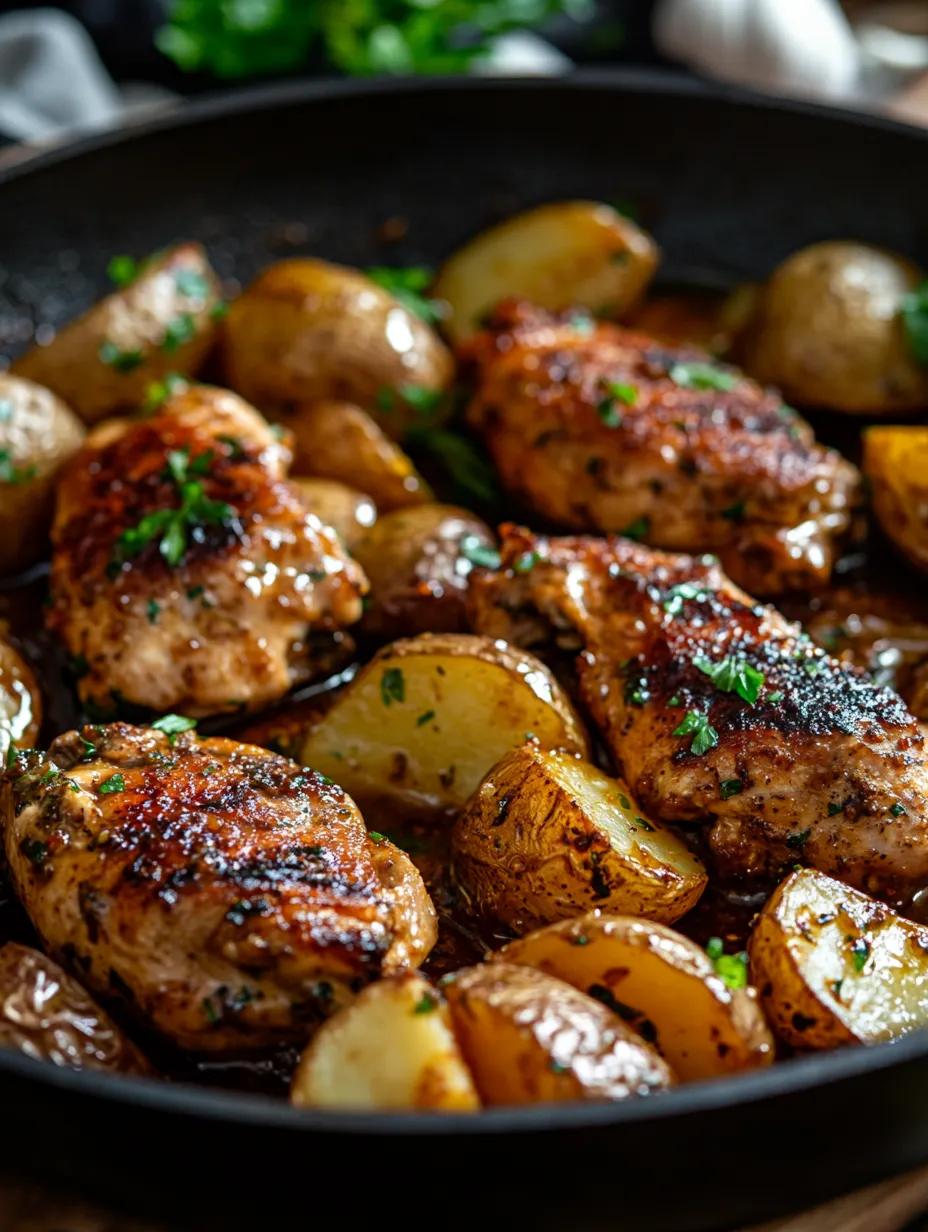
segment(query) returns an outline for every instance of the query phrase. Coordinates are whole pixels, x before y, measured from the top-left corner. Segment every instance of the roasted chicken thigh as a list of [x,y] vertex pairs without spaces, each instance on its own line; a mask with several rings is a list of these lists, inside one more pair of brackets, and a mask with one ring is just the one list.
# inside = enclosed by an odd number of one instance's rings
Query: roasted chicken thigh
[[928,883],[928,776],[923,735],[899,697],[853,666],[830,657],[772,607],[760,605],[727,579],[715,559],[663,553],[617,538],[547,538],[504,526],[503,559],[499,571],[476,570],[471,579],[470,601],[473,626],[482,633],[528,647],[553,642],[577,652],[578,691],[641,805],[669,823],[705,823],[719,872],[730,882],[768,883],[796,863],[806,863],[871,893],[902,901]]
[[305,1038],[315,1022],[343,1006],[359,988],[383,973],[419,965],[436,939],[436,914],[418,872],[405,854],[384,839],[370,839],[354,802],[330,780],[266,750],[225,739],[199,739],[171,715],[158,731],[125,725],[91,726],[55,739],[47,754],[21,752],[0,778],[5,854],[15,888],[49,952],[70,967],[91,990],[122,999],[139,1018],[192,1050],[217,1051]]

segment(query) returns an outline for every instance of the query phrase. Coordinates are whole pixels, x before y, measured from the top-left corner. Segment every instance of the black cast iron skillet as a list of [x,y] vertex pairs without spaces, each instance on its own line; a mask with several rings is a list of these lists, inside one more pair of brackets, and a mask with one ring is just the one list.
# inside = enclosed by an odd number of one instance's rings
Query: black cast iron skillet
[[[928,216],[923,208],[928,135],[888,121],[771,101],[650,73],[547,81],[299,85],[202,104],[178,116],[47,154],[0,176],[3,281],[0,287],[0,351],[15,352],[36,325],[66,319],[104,289],[107,257],[125,251],[141,254],[183,237],[205,240],[221,273],[246,280],[261,263],[301,250],[352,264],[435,262],[481,227],[526,205],[567,196],[632,200],[664,250],[667,277],[724,281],[762,276],[793,249],[817,239],[852,236],[928,259]],[[694,1086],[628,1105],[538,1107],[455,1118],[312,1114],[256,1097],[61,1071],[0,1051],[3,1164],[87,1186],[103,1197],[182,1226],[262,1229],[289,1215],[303,1229],[326,1223],[592,1229],[687,1232],[768,1218],[928,1161],[928,1037],[928,1031],[892,1045],[814,1056],[734,1079]],[[377,225],[393,214],[409,219],[408,236],[387,250],[378,244]]]

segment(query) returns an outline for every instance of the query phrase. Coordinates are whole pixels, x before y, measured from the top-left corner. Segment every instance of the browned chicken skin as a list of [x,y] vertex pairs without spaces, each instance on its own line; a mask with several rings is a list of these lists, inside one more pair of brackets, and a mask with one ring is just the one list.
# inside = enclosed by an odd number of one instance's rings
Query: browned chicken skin
[[234,394],[200,385],[174,395],[151,419],[108,421],[94,430],[67,470],[59,487],[51,581],[54,604],[48,619],[85,670],[78,687],[82,699],[107,712],[115,701],[194,714],[261,706],[337,660],[340,631],[360,618],[366,580],[361,569],[347,556],[336,535],[305,508],[296,490],[284,480],[291,456],[259,414]]
[[775,394],[693,348],[667,346],[643,334],[600,323],[581,313],[552,316],[523,303],[508,302],[498,309],[489,328],[466,347],[463,358],[476,372],[476,393],[469,410],[469,421],[481,431],[506,487],[554,523],[580,531],[623,532],[662,548],[717,552],[730,575],[759,595],[822,584],[830,575],[837,538],[848,528],[859,485],[858,471],[835,451],[816,445],[810,427]]
[[314,1022],[343,1006],[360,987],[383,973],[420,964],[436,940],[435,912],[420,876],[406,855],[387,841],[370,839],[354,802],[331,781],[278,755],[249,745],[114,724],[68,733],[53,742],[47,754],[24,752],[0,778],[0,810],[5,828],[5,853],[16,890],[50,953],[71,967],[91,990],[123,998],[140,1017],[190,1050],[218,1050],[306,1038]]
[[851,665],[832,659],[771,607],[759,605],[727,579],[714,559],[661,553],[618,538],[545,538],[505,526],[501,569],[472,574],[470,601],[473,625],[479,632],[530,647],[551,640],[577,651],[579,692],[641,804],[668,822],[709,824],[709,842],[722,876],[729,881],[768,882],[797,862],[808,864],[877,895],[903,901],[928,882],[928,783],[923,736],[899,697]]

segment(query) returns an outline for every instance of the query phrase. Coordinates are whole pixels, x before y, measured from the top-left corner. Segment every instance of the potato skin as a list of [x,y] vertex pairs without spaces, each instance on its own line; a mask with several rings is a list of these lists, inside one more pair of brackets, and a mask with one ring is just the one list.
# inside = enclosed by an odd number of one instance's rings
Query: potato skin
[[337,481],[318,479],[297,479],[290,481],[297,487],[309,510],[317,515],[325,524],[334,528],[348,549],[352,550],[370,531],[377,519],[376,505],[369,496]]
[[579,1100],[618,1100],[651,1094],[674,1085],[675,1078],[666,1062],[611,1011],[566,983],[531,968],[497,962],[466,968],[442,980],[457,1040],[484,1105],[499,1106]]
[[0,575],[15,574],[37,562],[46,550],[53,509],[55,480],[59,470],[78,450],[85,436],[83,425],[63,401],[50,391],[29,380],[7,374],[0,374]]
[[43,710],[41,693],[33,672],[19,652],[7,641],[0,636],[0,766],[5,765],[6,756],[11,744],[23,749],[35,746],[41,726]]
[[896,547],[919,569],[928,570],[928,428],[920,426],[894,425],[869,428],[864,434],[863,468],[871,483],[873,510],[883,530]]
[[454,875],[473,909],[522,933],[555,921],[574,917],[597,907],[672,923],[694,906],[707,882],[705,870],[677,836],[642,817],[626,784],[610,779],[591,764],[554,752],[547,752],[531,741],[505,755],[486,777],[453,824],[452,859]]
[[371,585],[369,604],[357,629],[383,641],[424,632],[444,633],[465,632],[470,628],[465,606],[472,563],[462,551],[463,542],[495,550],[495,537],[485,522],[465,509],[450,505],[428,504],[392,512],[381,518],[355,545],[352,553],[365,572]]
[[899,308],[902,296],[918,287],[926,275],[916,265],[886,250],[852,242],[828,241],[806,247],[782,262],[760,294],[755,315],[743,339],[744,367],[754,379],[779,386],[788,401],[858,414],[880,415],[914,410],[928,405],[928,372],[918,366],[910,350]]
[[611,1005],[663,1055],[681,1081],[703,1080],[771,1064],[774,1059],[774,1041],[752,988],[728,989],[705,952],[690,939],[657,922],[596,912],[543,928],[501,948],[491,961],[524,964],[565,981]]
[[[348,399],[370,410],[389,434],[398,440],[414,411],[397,394],[405,385],[436,392],[444,390],[452,378],[452,356],[431,328],[384,289],[358,271],[311,258],[293,258],[275,263],[263,271],[230,307],[223,331],[224,366],[230,386],[268,415],[307,400]],[[384,390],[393,391],[392,409],[379,409]]]
[[[36,346],[14,362],[10,370],[46,386],[68,403],[87,424],[141,406],[151,383],[162,380],[168,373],[196,374],[211,348],[216,334],[215,311],[221,300],[219,283],[200,244],[186,243],[154,255],[143,266],[134,281],[106,297],[74,321],[59,330],[49,346]],[[107,362],[100,350],[110,343],[129,361]],[[181,340],[174,346],[168,327],[182,324]]]

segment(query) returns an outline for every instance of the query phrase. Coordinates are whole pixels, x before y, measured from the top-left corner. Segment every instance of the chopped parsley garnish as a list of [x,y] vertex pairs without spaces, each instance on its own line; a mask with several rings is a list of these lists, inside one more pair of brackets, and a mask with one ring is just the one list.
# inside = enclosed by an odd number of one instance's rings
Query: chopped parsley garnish
[[218,322],[222,320],[228,315],[229,309],[229,304],[224,300],[219,300],[210,310],[210,317],[214,322]]
[[84,749],[84,758],[87,758],[95,756],[97,752],[97,745],[87,740],[83,737],[79,735],[79,739]]
[[900,303],[900,310],[910,351],[919,365],[928,365],[928,278],[917,289],[904,295]]
[[635,405],[638,395],[638,390],[636,386],[630,384],[622,383],[610,382],[607,386],[609,392],[613,397],[629,406]]
[[109,779],[98,785],[97,790],[99,794],[109,794],[120,793],[125,790],[125,783],[124,776],[120,773],[115,773]]
[[748,982],[748,954],[743,951],[733,955],[725,955],[721,938],[712,937],[707,944],[706,951],[715,968],[716,972],[730,989],[735,990],[746,987]]
[[435,710],[428,710],[418,717],[416,721],[417,728],[426,724],[435,718]]
[[682,703],[682,699],[679,695],[675,694],[668,699],[667,705],[671,707],[679,707]]
[[234,462],[241,462],[247,458],[247,454],[240,441],[235,437],[228,435],[218,435],[216,439],[228,447],[230,460]]
[[420,1015],[430,1013],[437,1009],[439,1005],[438,999],[429,992],[425,992],[416,1004],[412,1012],[416,1015]]
[[718,742],[718,732],[709,724],[708,715],[692,711],[687,711],[679,726],[673,731],[672,735],[694,735],[689,751],[696,755],[700,755],[717,746]]
[[30,481],[37,473],[37,468],[34,464],[27,467],[18,467],[14,465],[10,451],[6,449],[0,449],[0,483],[15,485]]
[[649,533],[651,523],[649,517],[640,517],[620,532],[622,536],[635,541],[639,541]]
[[154,730],[160,731],[168,736],[171,746],[175,743],[177,735],[195,728],[198,720],[175,714],[168,714],[152,722],[149,726]]
[[404,401],[419,414],[424,417],[433,414],[441,405],[444,399],[443,391],[429,389],[411,384],[405,384],[398,387],[397,391]]
[[20,845],[20,849],[29,861],[35,866],[40,867],[47,859],[49,855],[49,849],[47,844],[38,840],[32,839],[24,839]]
[[723,800],[728,799],[740,794],[743,789],[743,782],[738,778],[721,781],[720,787],[720,795]]
[[388,707],[394,702],[402,703],[405,698],[405,682],[402,670],[396,667],[385,669],[381,681],[381,694],[384,705]]
[[157,623],[160,612],[160,605],[153,599],[149,599],[146,609],[149,622],[153,625]]
[[850,948],[854,958],[854,967],[856,973],[860,973],[863,969],[870,955],[870,945],[866,938],[861,936],[852,940]]
[[100,360],[121,374],[129,374],[143,363],[143,355],[140,349],[122,350],[112,342],[105,339],[101,344],[98,353]]
[[408,310],[428,323],[433,325],[439,322],[444,315],[441,301],[430,299],[424,294],[433,280],[433,271],[426,267],[391,268],[387,267],[371,267],[365,272],[371,280],[389,292]]
[[620,792],[618,795],[618,799],[620,804],[624,809],[629,810],[631,809],[631,802],[627,796]]
[[129,255],[121,254],[111,258],[107,266],[107,275],[114,284],[121,288],[126,287],[134,281],[140,271],[139,263]]
[[180,294],[190,299],[205,300],[209,293],[209,287],[204,275],[193,269],[185,268],[177,271],[174,278],[175,284]]
[[634,385],[615,382],[605,382],[606,395],[597,405],[597,413],[599,418],[608,428],[616,428],[622,425],[622,413],[615,403],[619,402],[629,406],[635,405],[638,395],[638,390]]
[[695,666],[710,678],[717,689],[723,692],[735,692],[752,706],[757,700],[765,678],[763,673],[750,666],[745,660],[730,655],[716,663],[699,656],[693,660]]
[[460,554],[473,565],[493,569],[499,568],[501,561],[499,552],[490,545],[485,543],[477,534],[469,534],[460,539]]
[[5,759],[5,764],[8,769],[15,765],[18,754],[18,748],[12,743],[10,743],[7,749]]
[[407,430],[407,440],[433,456],[441,463],[455,487],[464,499],[471,497],[486,504],[492,504],[498,497],[498,488],[495,472],[471,441],[462,435],[450,430],[414,425]]
[[188,384],[188,378],[175,372],[166,373],[162,380],[153,382],[149,384],[142,407],[142,411],[151,412],[156,410],[170,397]]
[[905,815],[906,811],[905,807],[901,803],[897,802],[890,807],[889,812],[895,817]]
[[622,416],[611,397],[605,397],[597,404],[596,411],[599,418],[604,425],[609,428],[617,428],[621,426],[622,420]]
[[674,364],[669,373],[670,379],[679,386],[698,390],[732,391],[737,383],[737,376],[706,362],[691,361]]
[[706,601],[710,594],[708,590],[693,583],[686,582],[673,586],[668,592],[663,604],[664,610],[672,616],[676,616],[681,611],[686,600]]
[[570,944],[580,947],[586,946],[589,942],[589,938],[584,934],[578,934],[577,936],[568,938]]
[[634,823],[640,828],[648,832],[654,832],[655,828],[644,818],[639,815],[634,815]]
[[785,695],[782,691],[774,691],[767,696],[766,701],[771,704],[777,704],[784,699]]
[[535,551],[525,551],[515,561],[512,566],[515,573],[525,573],[530,571],[540,559],[539,554]]
[[786,839],[786,845],[791,848],[797,849],[803,847],[811,835],[811,828],[807,828],[801,831],[789,834]]
[[189,313],[184,312],[179,314],[168,322],[161,345],[161,350],[171,353],[194,339],[196,332],[196,323],[194,317]]
[[829,802],[827,809],[827,813],[829,817],[836,816],[844,811],[844,804],[833,802]]
[[385,835],[379,832],[371,830],[372,831],[368,831],[368,837],[376,843],[380,843],[388,841]]
[[745,507],[745,502],[741,499],[725,509],[721,510],[721,517],[730,521],[739,522],[743,519]]

